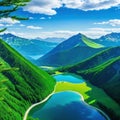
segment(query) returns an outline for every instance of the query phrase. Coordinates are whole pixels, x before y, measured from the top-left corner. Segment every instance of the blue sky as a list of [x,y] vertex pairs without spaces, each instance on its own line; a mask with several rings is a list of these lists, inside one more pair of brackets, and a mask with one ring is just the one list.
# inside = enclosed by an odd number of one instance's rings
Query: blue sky
[[20,16],[24,16],[29,17],[29,20],[25,21],[18,21],[14,20],[14,21],[9,18],[6,18],[0,19],[0,27],[7,26],[8,28],[6,32],[7,33],[12,33],[19,36],[27,38],[32,38],[39,37],[43,38],[52,37],[62,37],[67,38],[71,36],[80,32],[92,38],[97,38],[103,35],[113,32],[119,32],[120,30],[120,0],[51,0],[32,0],[28,5],[23,8],[19,9],[18,11],[14,13]]

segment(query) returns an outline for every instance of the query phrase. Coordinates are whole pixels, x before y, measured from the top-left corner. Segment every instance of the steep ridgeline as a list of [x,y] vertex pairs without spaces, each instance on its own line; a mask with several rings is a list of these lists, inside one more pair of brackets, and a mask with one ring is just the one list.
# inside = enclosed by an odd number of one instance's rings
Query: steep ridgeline
[[110,46],[120,46],[120,33],[110,33],[112,34],[108,34],[99,38],[100,39],[96,39],[97,42],[104,45],[109,47]]
[[109,95],[114,99],[120,104],[120,71],[120,47],[113,47],[115,48],[110,48],[99,53],[83,62],[80,63],[73,66],[65,67],[67,68],[62,68],[61,71],[64,71],[76,73],[80,75],[85,79],[90,81],[93,84],[104,89],[108,95]]
[[114,99],[120,104],[120,55],[119,57],[113,58],[104,63],[99,65],[99,66],[94,67],[94,68],[83,71],[79,71],[78,74],[79,74],[84,77],[84,78],[88,80],[93,84],[104,89],[108,95],[109,95]]
[[85,70],[93,68],[111,59],[112,58],[114,58],[120,56],[120,47],[111,47],[113,48],[109,48],[100,52],[89,58],[84,61],[78,63],[74,65],[64,67],[60,70],[64,69],[62,70],[66,71],[64,70],[71,72],[78,72],[80,70]]
[[33,57],[39,55],[37,56],[43,55],[50,51],[52,49],[57,45],[57,43],[47,42],[48,41],[43,41],[43,39],[38,40],[36,39],[31,39],[33,40],[23,38],[13,35],[9,33],[10,34],[4,34],[0,36],[2,39],[15,49],[25,57],[31,61],[32,61],[32,55]]
[[55,83],[54,79],[45,72],[40,69],[32,64],[24,58],[12,48],[4,42],[5,41],[0,40],[0,83],[0,120],[22,120],[26,110],[32,104],[42,100],[43,99],[49,94],[53,91]]
[[72,37],[65,41],[61,43],[56,47],[48,53],[39,59],[38,58],[38,63],[39,65],[52,66],[62,66],[76,63],[77,62],[81,61],[102,50],[105,49],[103,45],[96,43],[90,39],[85,36],[81,34],[79,34],[72,36]]

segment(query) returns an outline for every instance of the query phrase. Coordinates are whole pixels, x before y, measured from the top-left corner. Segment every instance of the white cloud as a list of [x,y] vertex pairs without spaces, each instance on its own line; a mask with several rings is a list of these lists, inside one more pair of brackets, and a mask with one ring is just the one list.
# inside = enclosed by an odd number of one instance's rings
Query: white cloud
[[44,17],[39,18],[42,20],[47,19]]
[[97,38],[98,38],[102,36],[110,33],[115,32],[119,33],[120,32],[120,28],[90,28],[85,31],[81,31],[81,33],[82,33],[89,37],[94,39]]
[[24,36],[26,34],[13,31],[7,30],[1,33],[0,34],[2,34],[6,33],[6,34],[10,33],[16,36]]
[[5,24],[12,25],[18,23],[20,23],[20,21],[11,19],[12,18],[2,18],[1,20],[0,18],[0,23]]
[[5,26],[2,24],[0,24],[0,26]]
[[83,31],[84,30],[76,31],[66,31],[62,30],[49,32],[42,32],[38,34],[36,34],[36,37],[46,38],[49,37],[54,37],[63,38],[67,38],[71,37],[71,36],[76,34],[81,33],[89,37],[94,39],[97,38],[98,38],[104,35],[108,34],[112,32],[118,32],[116,33],[120,32],[120,28],[89,28],[87,29]]
[[98,24],[102,25],[107,24],[113,26],[120,26],[120,19],[112,19],[112,20],[100,22],[99,23],[95,23],[93,24]]
[[67,31],[63,30],[56,31],[46,32],[42,32],[36,31],[35,33],[31,32],[33,33],[26,31],[22,32],[21,30],[21,32],[17,32],[10,30],[5,31],[5,33],[8,32],[6,33],[11,33],[18,36],[29,39],[34,38],[40,37],[41,38],[55,37],[58,38],[66,38],[66,39],[76,34],[81,33],[87,36],[87,37],[94,38],[92,39],[98,38],[104,35],[108,34],[112,32],[116,32],[118,33],[120,32],[120,28],[89,28],[84,31],[83,30],[79,31],[69,31],[65,30]]
[[36,26],[27,26],[27,28],[31,29],[38,30],[42,29],[42,27]]
[[86,11],[91,10],[95,10],[108,9],[112,7],[118,6],[120,4],[120,0],[62,0],[63,4],[64,2],[65,7],[69,8],[78,9]]
[[79,32],[77,31],[69,31],[59,30],[59,31],[45,32],[40,33],[39,37],[45,38],[50,37],[63,38],[67,38]]
[[54,15],[56,14],[56,10],[54,9],[58,8],[63,7],[63,6],[67,8],[76,9],[78,9],[86,11],[91,10],[95,10],[108,9],[112,7],[118,7],[120,3],[120,0],[32,0],[28,5],[23,8],[25,9],[23,10],[28,11],[32,13],[37,13],[49,15]]
[[53,9],[60,8],[61,6],[62,5],[60,0],[32,0],[25,8],[24,6],[24,10],[28,11],[32,13],[37,13],[49,15],[55,15],[56,13],[57,12]]
[[26,26],[24,24],[20,24],[21,28],[22,27]]
[[33,17],[29,17],[29,19],[35,19]]

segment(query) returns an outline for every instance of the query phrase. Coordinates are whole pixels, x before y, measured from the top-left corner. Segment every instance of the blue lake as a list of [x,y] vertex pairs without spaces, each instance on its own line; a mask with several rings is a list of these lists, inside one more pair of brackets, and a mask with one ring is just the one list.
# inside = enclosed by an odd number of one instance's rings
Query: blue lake
[[83,102],[82,98],[78,93],[70,91],[63,91],[65,92],[60,92],[52,95],[50,99],[45,103],[41,105],[37,106],[32,110],[31,115],[32,117],[37,118],[40,120],[106,120],[103,115],[102,115],[94,108],[88,105],[84,102]]
[[56,81],[60,82],[61,81],[75,83],[83,83],[84,81],[82,78],[75,76],[67,74],[61,74],[53,76],[56,80]]

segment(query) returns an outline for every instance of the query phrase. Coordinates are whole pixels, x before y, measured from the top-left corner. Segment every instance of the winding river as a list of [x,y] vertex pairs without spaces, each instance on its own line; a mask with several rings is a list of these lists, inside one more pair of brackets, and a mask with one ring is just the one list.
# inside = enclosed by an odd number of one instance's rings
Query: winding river
[[[34,118],[38,118],[40,120],[106,120],[106,119],[98,110],[91,106],[85,103],[82,96],[78,93],[73,91],[63,91],[65,92],[61,92],[55,93],[45,102],[35,107],[31,110],[30,115],[31,116]],[[85,81],[82,78],[71,75],[67,74],[69,75],[64,74],[66,75],[56,75],[53,77],[57,80],[55,81],[71,82],[75,84],[79,83],[83,83]]]

